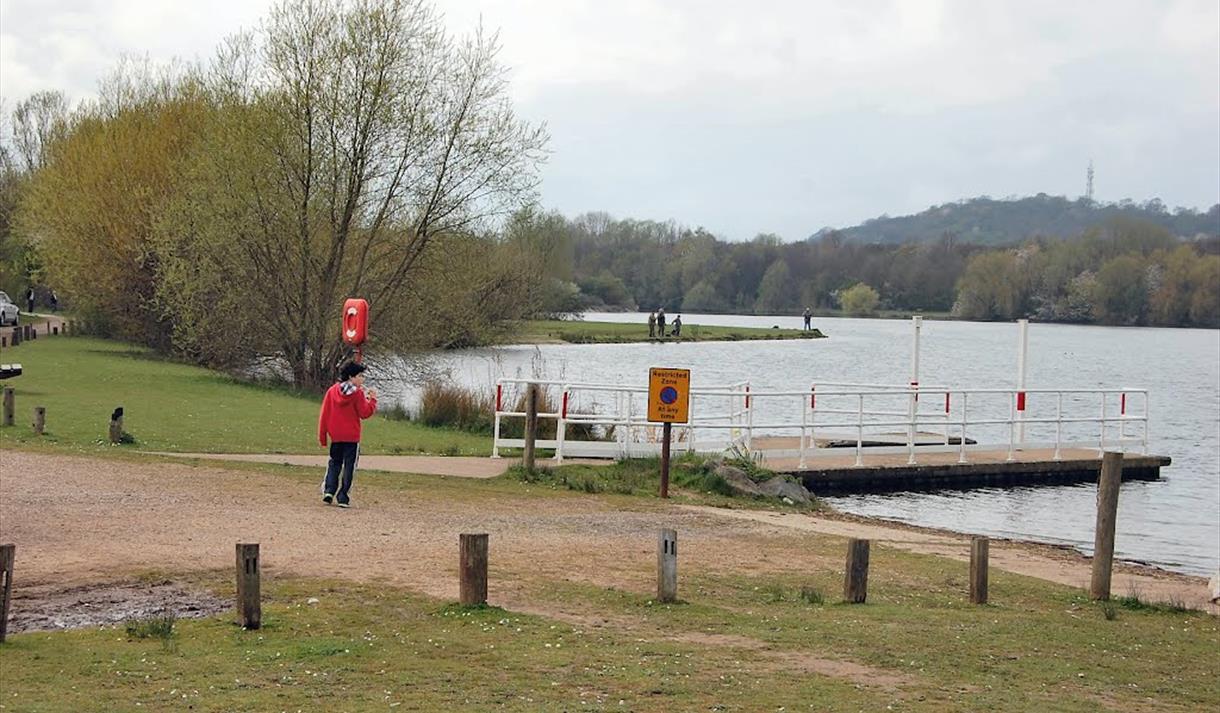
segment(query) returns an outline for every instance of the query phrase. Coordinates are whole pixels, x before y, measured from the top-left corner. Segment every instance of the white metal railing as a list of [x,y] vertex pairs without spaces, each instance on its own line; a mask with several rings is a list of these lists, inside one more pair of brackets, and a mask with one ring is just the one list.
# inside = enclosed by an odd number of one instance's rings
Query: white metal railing
[[[736,446],[774,458],[796,458],[801,469],[817,458],[844,454],[845,447],[854,448],[854,465],[862,466],[864,454],[906,454],[908,464],[917,464],[919,453],[957,451],[958,462],[965,463],[970,452],[1006,450],[1009,461],[1021,450],[1052,449],[1056,461],[1067,448],[1111,448],[1148,450],[1148,398],[1146,389],[955,389],[943,386],[819,382],[806,391],[752,391],[748,381],[691,389],[690,423],[675,427],[675,451],[717,453]],[[556,437],[537,441],[537,448],[554,449],[558,462],[567,457],[621,458],[654,456],[660,453],[659,426],[646,420],[647,387],[523,379],[501,379],[496,386],[493,457],[499,457],[500,448],[523,448],[523,438],[502,438],[502,421],[526,416],[515,404],[528,383],[558,389],[558,410],[538,413],[539,420],[555,419]],[[575,425],[587,435],[578,438],[567,434]]]

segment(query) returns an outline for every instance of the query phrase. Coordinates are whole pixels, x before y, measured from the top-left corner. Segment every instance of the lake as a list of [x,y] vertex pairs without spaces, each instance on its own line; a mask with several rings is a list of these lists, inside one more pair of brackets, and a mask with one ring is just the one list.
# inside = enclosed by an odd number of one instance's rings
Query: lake
[[[1193,574],[1212,575],[1220,568],[1220,331],[1204,330],[1101,327],[1036,323],[1030,325],[1026,388],[1147,388],[1150,402],[1150,452],[1174,459],[1158,482],[1125,482],[1120,493],[1116,556]],[[829,339],[796,341],[663,344],[514,346],[453,352],[430,358],[428,367],[446,370],[468,387],[492,389],[498,377],[538,377],[588,382],[645,384],[648,366],[691,368],[694,386],[749,380],[754,390],[804,390],[816,381],[906,383],[909,374],[912,325],[909,320],[818,318],[814,323]],[[869,494],[829,497],[825,500],[842,511],[971,533],[1068,545],[1090,553],[1095,512],[1095,485],[1076,485],[923,493]],[[1013,323],[922,322],[921,382],[959,388],[1013,388],[1016,381],[1017,326]],[[684,327],[697,324],[800,328],[800,317],[683,314]],[[639,322],[645,331],[646,314],[589,314],[590,320]],[[1034,430],[1031,440],[1046,436]]]

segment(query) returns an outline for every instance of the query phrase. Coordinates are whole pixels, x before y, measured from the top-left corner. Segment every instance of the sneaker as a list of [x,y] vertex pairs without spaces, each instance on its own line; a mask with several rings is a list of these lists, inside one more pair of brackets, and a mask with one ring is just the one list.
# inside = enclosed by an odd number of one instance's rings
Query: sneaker
[[331,504],[334,498],[333,494],[329,493],[325,493],[322,498],[322,501],[326,504]]
[[345,509],[350,507],[350,503],[348,502],[341,502],[337,503],[338,507],[343,508]]

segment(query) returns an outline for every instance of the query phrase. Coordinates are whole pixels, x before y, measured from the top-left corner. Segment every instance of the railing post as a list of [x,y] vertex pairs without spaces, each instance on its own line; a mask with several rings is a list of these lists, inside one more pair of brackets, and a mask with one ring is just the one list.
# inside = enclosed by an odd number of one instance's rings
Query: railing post
[[1009,428],[1010,434],[1007,461],[1015,461],[1015,434],[1016,412],[1016,402],[1015,404],[1016,395],[1014,394],[1012,399],[1010,399],[1010,409]]
[[799,458],[798,469],[806,469],[806,445],[809,411],[805,408],[803,397],[800,400],[801,406],[802,419],[800,440],[798,445],[799,451]]
[[1142,441],[1142,452],[1147,455],[1148,451],[1149,412],[1149,401],[1147,392],[1146,391],[1142,393],[1145,409],[1143,418]]
[[860,468],[863,464],[862,459],[863,438],[862,435],[863,429],[864,407],[864,396],[863,392],[858,392],[857,431],[856,457],[855,466]]
[[1099,455],[1104,455],[1105,451],[1105,443],[1106,421],[1107,414],[1106,411],[1106,394],[1103,390],[1101,393],[1101,413],[1099,435],[1099,442],[1098,451]]
[[916,382],[912,382],[911,388],[912,392],[909,399],[908,418],[909,418],[908,433],[908,465],[913,465],[916,463],[914,446],[916,427],[916,416],[918,405],[918,386]]
[[498,448],[501,431],[502,390],[503,384],[501,380],[497,380],[494,409],[495,408],[493,424],[493,445],[492,458],[500,458]]
[[1126,448],[1125,437],[1125,430],[1126,409],[1127,395],[1125,391],[1120,393],[1120,411],[1119,424],[1120,436],[1119,440],[1120,448],[1120,452],[1125,453]]
[[753,405],[751,400],[749,383],[745,388],[745,413],[747,421],[746,450],[751,452],[752,448],[753,422]]
[[968,393],[962,393],[962,400],[961,427],[959,442],[959,454],[958,463],[967,463],[966,454],[966,446],[967,438],[966,434],[967,426]]
[[1053,456],[1053,460],[1057,461],[1061,460],[1062,421],[1062,409],[1063,393],[1058,391],[1057,396],[1056,425],[1055,448]]
[[563,448],[566,435],[566,419],[568,406],[569,388],[567,384],[561,386],[561,397],[560,409],[557,420],[555,461],[558,463],[563,463]]

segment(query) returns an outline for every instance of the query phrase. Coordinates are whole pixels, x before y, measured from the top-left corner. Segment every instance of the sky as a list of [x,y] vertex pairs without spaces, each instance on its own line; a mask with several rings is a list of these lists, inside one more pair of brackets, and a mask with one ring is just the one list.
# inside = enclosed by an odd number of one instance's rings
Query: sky
[[[845,227],[882,214],[901,215],[973,196],[1082,195],[1089,161],[1095,162],[1095,198],[1102,201],[1162,199],[1166,205],[1205,208],[1220,201],[1220,4],[1214,0],[854,0],[846,2],[769,0],[443,0],[437,3],[453,33],[468,33],[478,24],[499,30],[518,113],[549,128],[552,152],[543,174],[541,204],[569,215],[592,211],[701,226],[731,240],[768,232],[797,241],[826,226]],[[94,96],[98,82],[125,54],[158,61],[208,59],[219,41],[240,29],[255,29],[270,0],[0,0],[0,94],[8,106],[38,89],[59,89],[76,101]]]

